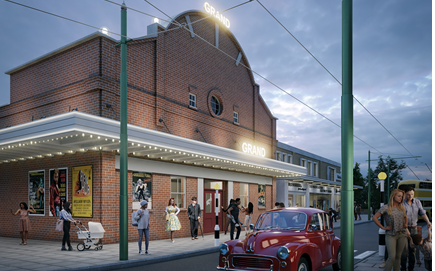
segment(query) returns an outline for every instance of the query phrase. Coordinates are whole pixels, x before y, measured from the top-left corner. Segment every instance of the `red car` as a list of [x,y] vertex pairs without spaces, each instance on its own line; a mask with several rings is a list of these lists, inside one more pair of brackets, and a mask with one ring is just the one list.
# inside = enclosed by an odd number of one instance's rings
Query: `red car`
[[332,228],[332,222],[328,213],[318,209],[312,208],[285,208],[283,209],[274,209],[262,214],[258,219],[256,225],[249,225],[253,231],[243,240],[232,240],[220,245],[219,250],[219,261],[218,270],[252,270],[285,271],[283,270],[312,271],[319,270],[332,264],[334,271],[341,270],[341,251],[340,247],[341,243],[340,239],[334,235]]

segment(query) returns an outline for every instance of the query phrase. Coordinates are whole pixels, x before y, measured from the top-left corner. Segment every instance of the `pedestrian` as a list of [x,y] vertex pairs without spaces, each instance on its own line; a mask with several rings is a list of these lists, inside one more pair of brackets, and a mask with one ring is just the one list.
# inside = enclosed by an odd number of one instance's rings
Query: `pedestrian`
[[280,208],[280,203],[279,202],[275,202],[274,207],[273,209],[277,209]]
[[295,207],[299,207],[299,202],[298,204],[297,202]]
[[236,239],[239,239],[240,234],[241,230],[241,223],[239,219],[239,207],[238,207],[240,204],[241,203],[240,198],[236,198],[235,202],[233,204],[228,210],[228,211],[231,215],[233,219],[231,220],[230,237],[231,240],[234,240],[234,232],[237,227],[237,229]]
[[[426,214],[426,212],[423,208],[421,203],[419,199],[414,198],[414,188],[408,186],[404,188],[405,194],[405,199],[403,203],[404,208],[405,208],[408,219],[407,227],[411,235],[417,234],[417,228],[418,216],[420,216],[424,219],[427,224],[428,230],[430,230],[432,226]],[[408,270],[412,270],[414,269],[416,254],[414,248],[410,247],[410,242],[409,239],[406,243],[401,259],[401,269],[405,270],[408,261]]]
[[150,254],[148,250],[149,244],[149,239],[150,219],[150,215],[148,210],[147,209],[148,203],[145,199],[140,202],[141,207],[136,213],[136,214],[135,218],[138,224],[137,229],[138,229],[139,237],[138,243],[139,247],[139,254],[142,255],[144,254],[142,251],[142,240],[144,235],[145,237],[145,254]]
[[355,201],[354,206],[354,217],[356,221],[357,219],[357,209],[356,211],[357,205]]
[[336,223],[337,221],[337,217],[338,213],[334,210],[335,209],[329,208],[329,213],[331,217],[331,219],[335,221]]
[[200,206],[201,205],[197,204],[197,197],[192,197],[192,202],[188,207],[188,216],[190,221],[191,233],[192,240],[197,239],[198,239],[197,234],[198,236],[198,223],[200,223],[200,217],[201,213]]
[[53,175],[53,179],[50,186],[50,201],[49,205],[51,214],[54,216],[58,217],[61,209],[61,200],[59,190],[59,185],[58,181],[59,177],[59,169],[55,168]]
[[[385,235],[386,241],[386,245],[389,254],[384,271],[390,271],[394,266],[394,271],[399,271],[400,267],[400,258],[404,247],[405,247],[407,236],[410,236],[408,229],[406,227],[408,221],[405,208],[403,205],[404,197],[404,191],[395,188],[391,193],[389,202],[380,209],[378,211],[373,218],[373,220],[377,226],[386,231]],[[382,214],[387,226],[383,226],[378,219]]]
[[279,208],[285,208],[285,204],[282,202],[279,203]]
[[357,204],[356,210],[357,214],[357,215],[359,218],[360,221],[361,219],[361,204]]
[[225,210],[223,206],[221,206],[222,211],[225,213],[226,213],[226,218],[225,235],[226,235],[228,228],[228,227],[230,224],[231,220],[231,216],[228,211],[228,210],[234,202],[234,199],[230,199],[230,202],[227,208]]
[[28,232],[31,230],[30,220],[28,215],[29,211],[31,213],[36,213],[36,212],[31,204],[29,209],[26,203],[21,201],[20,205],[20,209],[19,209],[14,213],[11,208],[11,212],[14,216],[20,214],[19,223],[19,228],[20,236],[22,240],[19,245],[27,245]]
[[171,233],[171,240],[173,244],[175,242],[173,238],[173,232],[181,229],[181,225],[177,216],[180,211],[180,210],[176,205],[175,207],[175,202],[174,198],[170,198],[169,203],[165,210],[165,214],[169,214],[169,218],[166,223],[165,230],[166,231],[170,231]]
[[431,235],[431,231],[429,228],[427,238],[423,239],[422,238],[421,234],[417,234],[411,235],[410,244],[410,246],[419,251],[421,251],[424,256],[424,262],[426,270],[432,270],[432,246]]
[[70,242],[70,224],[71,222],[76,223],[80,223],[80,221],[77,221],[72,218],[72,213],[71,211],[72,205],[70,202],[66,201],[64,205],[64,209],[59,213],[59,219],[63,220],[63,227],[64,235],[62,241],[62,245],[61,249],[62,251],[66,251],[65,244],[69,245],[68,246],[68,251],[73,251],[73,249]]
[[247,208],[243,208],[242,210],[245,214],[245,218],[244,222],[245,228],[245,236],[247,236],[250,232],[250,226],[252,218],[253,210],[253,206],[252,202],[249,202]]

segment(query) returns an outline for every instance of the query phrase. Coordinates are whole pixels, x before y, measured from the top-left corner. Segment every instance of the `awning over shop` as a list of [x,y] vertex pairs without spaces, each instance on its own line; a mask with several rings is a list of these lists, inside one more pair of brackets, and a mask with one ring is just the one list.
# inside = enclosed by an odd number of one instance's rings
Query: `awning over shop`
[[[286,180],[291,181],[304,183],[308,183],[314,185],[327,186],[332,187],[341,188],[341,182],[332,181],[318,178],[319,177],[317,177],[305,175],[303,176],[286,177],[282,178],[280,177],[276,179],[279,180]],[[356,189],[363,189],[363,187],[361,186],[354,185],[353,187],[354,191]]]
[[[90,150],[119,151],[120,122],[97,116],[75,111],[66,113],[6,128],[0,130],[0,163],[10,163],[22,160],[35,159],[72,154],[76,152],[86,152]],[[303,167],[267,158],[247,154],[243,152],[169,134],[133,125],[128,125],[128,153],[134,156],[161,161],[226,170],[243,173],[254,174],[271,177],[297,177],[306,174],[306,169]]]

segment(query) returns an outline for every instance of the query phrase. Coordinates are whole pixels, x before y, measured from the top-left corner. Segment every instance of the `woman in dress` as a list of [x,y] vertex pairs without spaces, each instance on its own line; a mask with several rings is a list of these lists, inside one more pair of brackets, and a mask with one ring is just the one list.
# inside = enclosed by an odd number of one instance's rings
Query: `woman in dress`
[[166,222],[165,231],[170,231],[171,233],[171,239],[172,243],[174,243],[173,236],[173,232],[181,229],[181,225],[177,216],[180,211],[180,210],[176,205],[175,207],[175,202],[174,198],[170,198],[168,206],[166,207],[165,214],[169,214],[169,218]]
[[67,250],[65,247],[65,242],[68,246],[68,250],[73,252],[73,249],[70,242],[70,223],[73,222],[80,223],[80,221],[77,221],[72,218],[72,214],[71,211],[72,205],[70,202],[66,201],[64,205],[64,209],[61,211],[59,215],[59,219],[63,220],[63,227],[64,235],[62,241],[62,246],[61,250],[63,251]]
[[[405,209],[403,205],[405,195],[404,190],[394,189],[390,196],[389,203],[380,208],[373,218],[373,220],[377,226],[386,231],[385,235],[386,239],[386,245],[388,252],[388,257],[385,268],[384,270],[388,271],[392,270],[396,271],[400,271],[400,263],[401,255],[407,241],[407,236],[411,236],[407,227],[408,223]],[[383,226],[378,219],[382,214],[387,226]]]
[[22,240],[20,244],[18,245],[26,245],[27,243],[28,233],[31,229],[30,221],[29,218],[28,214],[29,212],[33,213],[37,213],[36,212],[31,204],[29,210],[25,202],[21,202],[20,205],[20,209],[19,209],[14,213],[11,208],[11,214],[16,215],[20,214],[19,224],[19,228],[20,234]]
[[245,214],[245,219],[244,223],[245,227],[245,236],[247,236],[250,232],[250,224],[252,219],[253,209],[253,205],[250,201],[247,208],[243,208],[242,206],[243,210],[242,210]]

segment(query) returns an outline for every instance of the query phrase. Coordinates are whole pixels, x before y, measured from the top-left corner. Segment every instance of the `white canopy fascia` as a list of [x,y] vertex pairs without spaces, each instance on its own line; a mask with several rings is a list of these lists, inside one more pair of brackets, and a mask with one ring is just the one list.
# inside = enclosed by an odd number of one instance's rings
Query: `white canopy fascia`
[[[91,150],[118,151],[120,139],[120,122],[105,118],[76,111],[66,113],[6,128],[0,130],[0,163],[7,163],[22,160],[50,157],[67,153],[84,152]],[[296,177],[306,174],[306,168],[299,166],[267,158],[247,154],[243,152],[206,143],[133,125],[128,125],[128,153],[138,157],[176,163],[233,171],[243,173],[254,174],[271,177]]]
[[[331,180],[322,179],[312,176],[305,175],[296,177],[290,177],[286,178],[278,177],[277,180],[285,180],[299,182],[305,183],[309,183],[313,185],[321,185],[325,186],[337,187],[342,188],[342,182],[330,181]],[[363,189],[363,187],[361,186],[353,185],[353,189]]]

